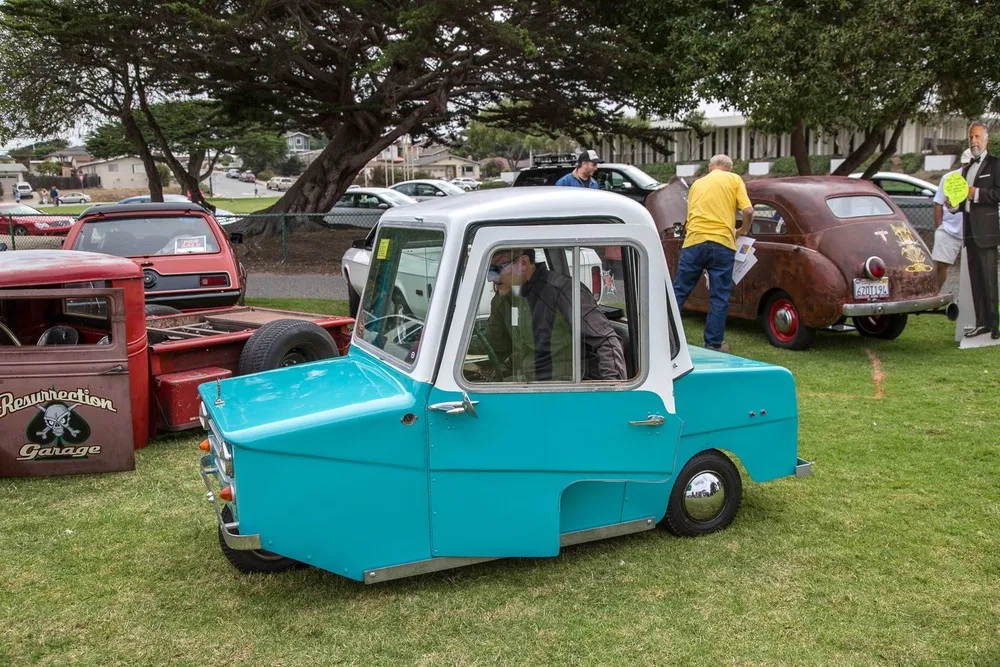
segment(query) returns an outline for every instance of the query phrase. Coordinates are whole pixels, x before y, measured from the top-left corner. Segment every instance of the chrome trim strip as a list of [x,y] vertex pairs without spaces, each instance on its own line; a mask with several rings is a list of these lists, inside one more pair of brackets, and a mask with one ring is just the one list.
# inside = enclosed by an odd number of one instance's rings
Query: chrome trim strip
[[952,292],[933,296],[902,301],[888,302],[853,303],[845,304],[842,309],[842,314],[849,317],[858,316],[910,313],[921,312],[943,307],[952,302],[954,298]]
[[[377,583],[456,568],[500,559],[500,557],[441,557],[364,571],[364,584]],[[651,530],[657,525],[653,517],[566,533],[560,535],[560,548],[593,541]]]
[[795,475],[798,477],[810,476],[812,473],[813,462],[801,458],[797,458],[797,462],[795,470]]

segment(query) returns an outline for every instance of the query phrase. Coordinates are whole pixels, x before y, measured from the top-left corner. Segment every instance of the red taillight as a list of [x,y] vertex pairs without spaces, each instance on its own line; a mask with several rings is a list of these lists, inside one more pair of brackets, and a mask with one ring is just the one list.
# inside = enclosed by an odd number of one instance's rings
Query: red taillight
[[219,491],[219,498],[227,502],[232,502],[233,498],[233,490],[232,486],[227,486]]
[[864,268],[864,272],[867,277],[871,279],[882,279],[886,274],[886,267],[884,261],[880,258],[876,256],[872,256],[865,261]]
[[200,287],[225,286],[229,285],[228,276],[224,275],[212,275],[208,276],[201,276],[199,281]]
[[592,291],[598,298],[601,294],[601,268],[598,266],[593,266],[592,269]]

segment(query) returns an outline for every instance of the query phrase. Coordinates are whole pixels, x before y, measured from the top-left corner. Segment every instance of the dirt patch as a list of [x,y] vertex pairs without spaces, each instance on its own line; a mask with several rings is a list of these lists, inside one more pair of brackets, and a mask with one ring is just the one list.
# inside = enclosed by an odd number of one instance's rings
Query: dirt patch
[[285,273],[324,273],[339,274],[342,256],[355,240],[365,238],[369,230],[362,228],[331,228],[289,231],[286,243],[280,235],[247,237],[243,243],[236,246],[239,257],[248,270],[258,272]]

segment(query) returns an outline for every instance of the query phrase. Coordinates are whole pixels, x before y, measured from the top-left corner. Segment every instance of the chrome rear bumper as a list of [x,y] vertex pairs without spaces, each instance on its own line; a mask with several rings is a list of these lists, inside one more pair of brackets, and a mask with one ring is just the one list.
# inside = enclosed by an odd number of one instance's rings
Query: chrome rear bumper
[[944,307],[953,301],[954,295],[950,293],[946,293],[928,297],[900,301],[886,302],[852,303],[845,304],[842,309],[842,314],[848,317],[897,314],[922,312]]

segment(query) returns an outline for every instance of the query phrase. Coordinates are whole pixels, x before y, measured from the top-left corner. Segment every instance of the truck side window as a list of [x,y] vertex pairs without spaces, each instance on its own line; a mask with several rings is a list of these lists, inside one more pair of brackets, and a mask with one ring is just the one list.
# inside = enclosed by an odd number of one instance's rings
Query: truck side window
[[415,362],[431,297],[433,293],[444,241],[444,231],[437,229],[423,229],[388,227],[378,226],[379,232],[372,250],[371,264],[355,327],[355,337],[375,347],[409,366]]
[[640,300],[637,285],[639,252],[630,247],[565,247],[527,248],[514,246],[500,248],[492,253],[482,293],[477,297],[479,306],[463,367],[464,380],[475,383],[566,383],[623,382],[638,376],[639,345],[637,308]]

